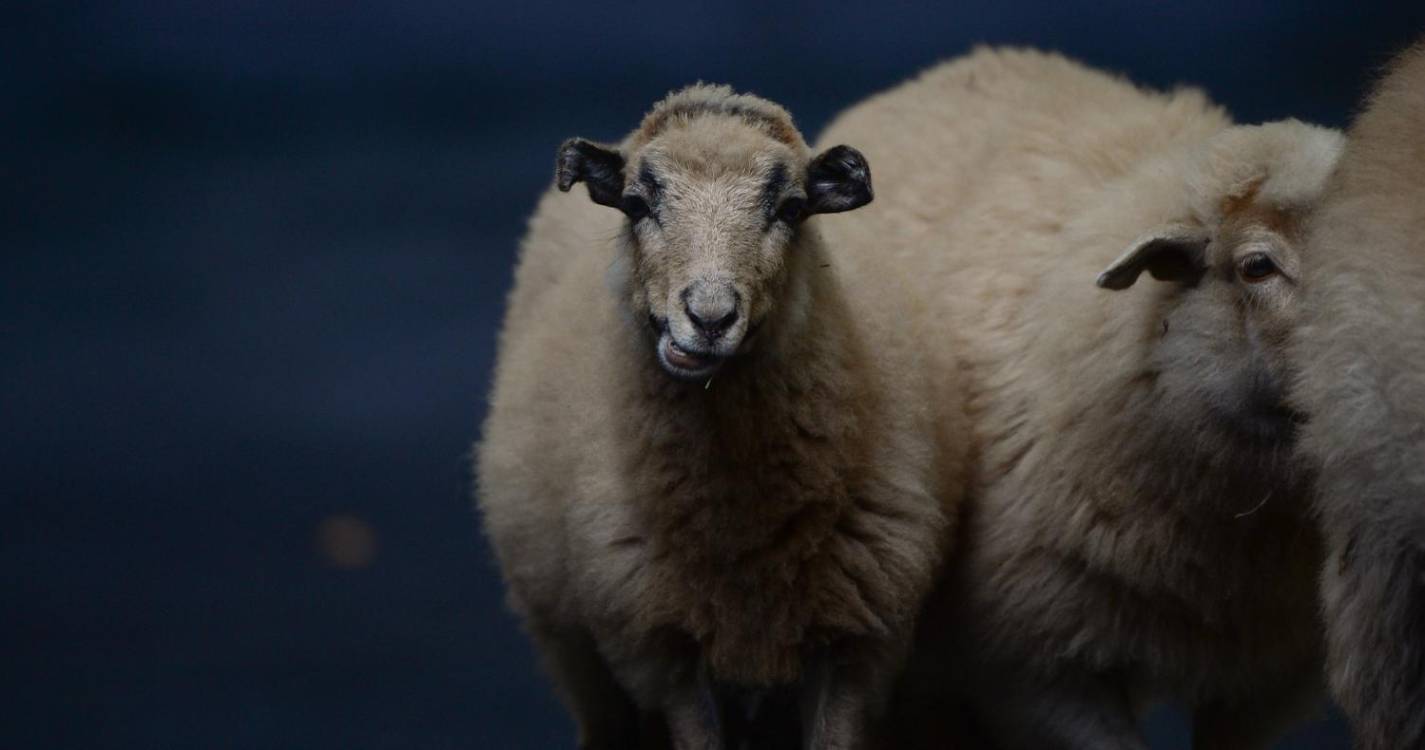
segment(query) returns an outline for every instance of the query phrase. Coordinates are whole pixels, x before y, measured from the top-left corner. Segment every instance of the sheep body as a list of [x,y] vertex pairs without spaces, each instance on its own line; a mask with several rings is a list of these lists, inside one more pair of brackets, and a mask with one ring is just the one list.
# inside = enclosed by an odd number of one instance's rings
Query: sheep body
[[1109,295],[1090,282],[1146,229],[1185,221],[1229,237],[1269,230],[1294,237],[1297,218],[1320,190],[1339,147],[1338,136],[1297,123],[1239,129],[1197,90],[1151,93],[1055,55],[1016,50],[981,50],[859,105],[835,120],[823,140],[854,140],[876,164],[883,203],[866,214],[896,228],[899,258],[941,306],[938,345],[953,348],[966,365],[975,459],[960,554],[927,622],[906,705],[935,699],[916,694],[951,679],[1002,743],[1026,746],[1142,747],[1135,718],[1149,700],[1172,697],[1193,706],[1196,741],[1203,747],[1256,747],[1315,698],[1320,646],[1312,582],[1320,552],[1305,510],[1310,474],[1293,464],[1289,441],[1227,435],[1213,419],[1214,394],[1232,370],[1194,365],[1194,350],[1212,351],[1223,332],[1232,345],[1233,304],[1190,302],[1184,286],[1159,283]]
[[1313,260],[1304,285],[1311,309],[1296,343],[1302,372],[1296,398],[1311,416],[1302,446],[1307,456],[1322,466],[1319,507],[1331,555],[1321,579],[1330,644],[1330,674],[1333,691],[1352,721],[1361,750],[1425,747],[1425,239],[1425,45],[1418,45],[1395,62],[1352,127],[1336,181],[1315,218],[1308,248]]
[[[874,714],[904,651],[917,609],[940,565],[961,480],[962,411],[957,384],[934,376],[926,363],[919,299],[901,272],[835,236],[855,215],[804,223],[787,255],[785,298],[750,353],[703,385],[674,382],[651,363],[643,322],[630,315],[627,301],[638,292],[623,242],[623,217],[584,198],[550,190],[541,201],[524,240],[501,339],[489,415],[477,453],[478,503],[509,587],[509,599],[539,646],[590,746],[625,747],[631,703],[644,712],[664,712],[676,739],[710,683],[756,689],[809,681],[813,672],[847,670],[868,695],[866,712]],[[668,120],[666,103],[623,143],[624,150],[641,147],[654,120]],[[748,126],[729,103],[730,116],[700,127],[726,128],[730,143]],[[825,747],[860,747],[860,730],[848,730]],[[778,127],[806,150],[784,112]],[[692,104],[717,96],[699,88]],[[832,692],[831,702],[853,700]]]

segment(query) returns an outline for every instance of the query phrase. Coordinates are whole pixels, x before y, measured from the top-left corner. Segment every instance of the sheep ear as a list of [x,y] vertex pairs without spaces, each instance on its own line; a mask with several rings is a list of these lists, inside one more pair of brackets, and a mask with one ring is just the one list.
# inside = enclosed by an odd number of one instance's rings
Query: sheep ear
[[559,190],[567,193],[576,182],[585,182],[591,199],[598,204],[619,208],[622,203],[624,157],[615,150],[605,148],[583,139],[572,138],[563,142],[558,151],[556,169],[556,183]]
[[833,213],[851,210],[871,202],[873,195],[869,165],[863,155],[852,147],[840,145],[830,149],[815,157],[808,166],[806,183],[808,196],[806,205],[808,213]]
[[1157,280],[1182,282],[1191,285],[1196,284],[1206,269],[1206,248],[1211,239],[1204,229],[1184,225],[1170,225],[1144,235],[1099,275],[1096,282],[1099,287],[1114,290],[1126,289],[1134,284],[1145,269]]

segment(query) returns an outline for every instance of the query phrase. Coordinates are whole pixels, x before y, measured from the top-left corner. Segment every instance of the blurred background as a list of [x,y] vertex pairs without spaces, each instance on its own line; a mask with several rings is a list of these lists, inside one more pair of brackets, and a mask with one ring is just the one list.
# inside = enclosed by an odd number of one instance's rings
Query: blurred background
[[[499,576],[471,508],[468,452],[480,429],[504,295],[527,214],[551,180],[555,146],[568,135],[616,140],[667,90],[700,79],[728,82],[787,104],[810,136],[838,109],[982,41],[1051,47],[1157,87],[1198,83],[1245,122],[1290,116],[1343,125],[1377,66],[1425,29],[1425,2],[1292,2],[971,2],[910,5],[823,0],[610,6],[525,0],[519,3],[115,0],[104,3],[47,2],[6,7],[0,34],[0,438],[0,675],[6,695],[0,730],[2,747],[572,748],[572,730],[504,603]],[[1283,748],[1347,747],[1341,724],[1328,718],[1297,733]],[[1160,711],[1150,728],[1158,748],[1187,748],[1181,716]]]

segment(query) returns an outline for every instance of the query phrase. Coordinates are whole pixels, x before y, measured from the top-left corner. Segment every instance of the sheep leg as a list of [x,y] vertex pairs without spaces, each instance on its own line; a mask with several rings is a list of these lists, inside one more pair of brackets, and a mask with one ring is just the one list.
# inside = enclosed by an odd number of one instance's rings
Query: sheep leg
[[1295,712],[1286,712],[1279,707],[1263,706],[1257,703],[1228,705],[1223,703],[1207,703],[1193,711],[1193,750],[1260,750],[1270,746],[1286,724],[1295,716]]
[[864,688],[853,679],[848,679],[844,669],[832,664],[828,658],[819,658],[809,667],[802,699],[803,747],[807,750],[860,750],[864,745],[866,702]]
[[1127,694],[1101,676],[1068,674],[1051,681],[1022,674],[1011,683],[1002,676],[988,680],[983,686],[976,686],[978,708],[988,730],[1003,747],[1028,750],[1149,750],[1137,725],[1137,718]]
[[722,711],[715,692],[704,669],[698,669],[696,677],[679,681],[669,690],[664,706],[673,747],[677,750],[724,750],[724,745],[720,718]]
[[1270,746],[1273,733],[1266,731],[1244,715],[1245,711],[1220,704],[1199,706],[1192,714],[1192,745],[1195,750],[1255,750]]
[[872,746],[873,722],[886,708],[885,701],[897,670],[904,658],[904,648],[894,648],[889,645],[858,641],[841,648],[827,649],[810,660],[804,675],[801,690],[802,733],[804,750],[863,750]]
[[1270,747],[1285,730],[1322,704],[1326,693],[1319,655],[1304,660],[1291,669],[1271,675],[1271,680],[1236,692],[1231,696],[1212,696],[1196,704],[1192,713],[1193,747],[1199,750],[1253,750]]
[[593,637],[583,629],[558,629],[531,627],[531,633],[542,654],[544,662],[577,726],[580,750],[620,750],[640,747],[641,720],[637,709],[628,693],[619,685],[606,662],[598,652]]

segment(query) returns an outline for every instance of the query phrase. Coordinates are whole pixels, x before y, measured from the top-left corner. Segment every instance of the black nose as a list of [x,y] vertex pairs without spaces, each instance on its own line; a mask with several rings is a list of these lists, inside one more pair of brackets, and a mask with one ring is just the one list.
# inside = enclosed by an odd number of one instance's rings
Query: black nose
[[736,322],[739,316],[737,311],[739,295],[729,284],[696,283],[684,290],[682,297],[685,304],[685,313],[692,324],[708,339],[714,339],[719,337]]
[[689,304],[685,306],[685,311],[690,321],[707,337],[711,339],[719,337],[736,322],[738,315],[735,305],[724,312],[710,312],[706,309],[699,311]]

